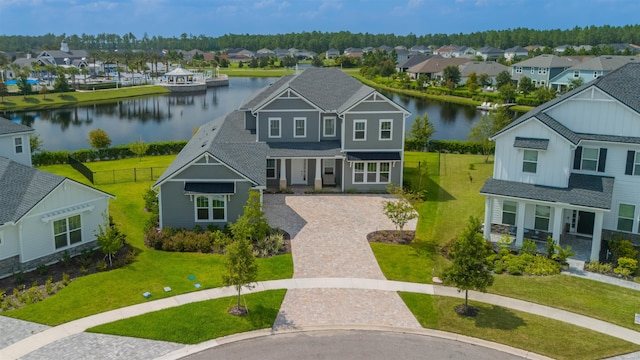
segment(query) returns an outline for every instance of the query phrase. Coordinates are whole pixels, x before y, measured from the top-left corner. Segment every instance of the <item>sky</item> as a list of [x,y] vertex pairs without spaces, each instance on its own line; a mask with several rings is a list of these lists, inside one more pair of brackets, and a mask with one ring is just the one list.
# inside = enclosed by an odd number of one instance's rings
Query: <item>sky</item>
[[514,29],[519,27],[544,30],[607,25],[615,26],[636,25],[640,19],[640,0],[223,0],[0,0],[0,35],[89,34],[111,33],[121,35],[132,32],[139,39],[146,33],[150,36],[178,37],[182,34],[218,37],[225,34],[274,34],[318,31],[323,32],[349,31],[355,33],[414,35],[468,33],[490,30]]

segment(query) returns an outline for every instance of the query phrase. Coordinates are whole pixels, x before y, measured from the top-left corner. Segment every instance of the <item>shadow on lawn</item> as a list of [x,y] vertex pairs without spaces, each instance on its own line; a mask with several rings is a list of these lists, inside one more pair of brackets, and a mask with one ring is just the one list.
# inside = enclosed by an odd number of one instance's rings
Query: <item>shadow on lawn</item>
[[479,309],[479,313],[475,318],[476,326],[479,328],[487,328],[503,330],[513,330],[526,325],[526,322],[510,310],[494,305],[482,305],[474,304],[475,307]]

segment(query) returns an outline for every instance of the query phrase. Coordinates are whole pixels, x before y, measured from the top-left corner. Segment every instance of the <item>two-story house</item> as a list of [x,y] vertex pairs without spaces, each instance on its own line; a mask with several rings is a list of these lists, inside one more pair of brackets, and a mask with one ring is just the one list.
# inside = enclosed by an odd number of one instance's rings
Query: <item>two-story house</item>
[[520,79],[525,76],[531,79],[533,84],[537,86],[548,86],[551,79],[563,72],[565,70],[579,63],[580,62],[570,58],[553,55],[545,54],[511,65],[511,75],[512,79],[517,81],[519,86]]
[[493,177],[488,179],[480,191],[486,197],[484,235],[488,240],[494,233],[510,233],[515,236],[516,245],[521,246],[524,238],[545,239],[550,236],[561,244],[569,237],[586,239],[591,242],[590,259],[599,260],[601,241],[610,239],[613,234],[619,233],[636,244],[640,243],[640,87],[640,63],[631,63],[536,108],[519,118],[492,137],[496,144]]
[[33,270],[39,265],[58,262],[65,251],[71,256],[78,254],[83,250],[96,247],[95,230],[103,224],[108,213],[108,202],[113,196],[67,178],[39,170],[32,167],[29,137],[34,131],[28,127],[0,117],[0,277],[5,277],[17,272]]
[[561,92],[570,87],[572,81],[581,79],[583,83],[589,82],[614,70],[630,62],[640,62],[640,56],[624,56],[605,55],[589,59],[588,59],[567,69],[550,80],[550,85]]
[[212,224],[223,226],[241,215],[250,190],[283,189],[295,186],[304,186],[318,190],[328,187],[341,191],[384,191],[389,184],[402,185],[402,172],[405,122],[408,112],[372,88],[364,85],[338,69],[309,68],[297,75],[284,76],[246,102],[237,110],[223,117],[203,125],[153,186],[158,190],[161,226],[192,228],[196,225],[206,226]]

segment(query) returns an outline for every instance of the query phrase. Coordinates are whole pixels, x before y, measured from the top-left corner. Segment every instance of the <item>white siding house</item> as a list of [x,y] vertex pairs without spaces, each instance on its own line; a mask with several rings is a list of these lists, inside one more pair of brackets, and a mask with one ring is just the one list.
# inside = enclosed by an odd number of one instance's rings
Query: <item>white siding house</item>
[[610,239],[613,234],[620,233],[626,238],[640,246],[640,85],[640,64],[628,64],[531,111],[518,119],[491,138],[497,143],[493,176],[481,188],[481,194],[486,196],[484,234],[489,239],[494,234],[508,233],[515,237],[516,245],[521,246],[525,238],[544,240],[549,236],[561,244],[566,239],[578,237],[589,239],[591,243],[589,259],[596,260],[600,259],[601,241]]

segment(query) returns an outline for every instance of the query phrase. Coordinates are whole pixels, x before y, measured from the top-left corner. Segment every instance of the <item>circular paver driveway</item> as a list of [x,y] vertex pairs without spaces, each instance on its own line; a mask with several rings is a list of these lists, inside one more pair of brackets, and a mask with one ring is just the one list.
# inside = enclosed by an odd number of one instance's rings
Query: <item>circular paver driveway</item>
[[[265,212],[271,226],[282,228],[292,235],[291,243],[294,266],[294,278],[356,278],[385,279],[366,239],[368,233],[378,230],[395,229],[393,224],[382,212],[384,201],[390,200],[389,196],[373,195],[289,195],[277,194],[264,196]],[[396,292],[355,289],[293,289],[288,291],[274,325],[274,329],[313,326],[358,324],[369,324],[417,328],[421,327]],[[415,230],[416,220],[404,227],[408,230]]]

